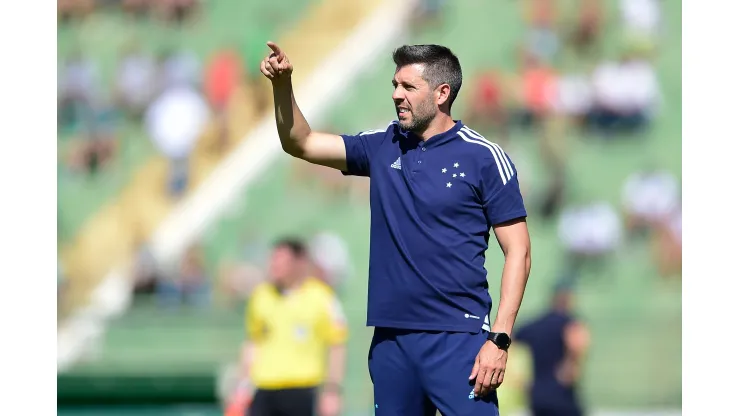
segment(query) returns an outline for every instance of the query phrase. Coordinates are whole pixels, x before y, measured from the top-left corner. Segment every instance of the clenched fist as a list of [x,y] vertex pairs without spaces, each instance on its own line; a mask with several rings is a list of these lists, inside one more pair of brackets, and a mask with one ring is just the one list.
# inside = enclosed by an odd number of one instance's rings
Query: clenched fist
[[267,46],[273,51],[261,62],[261,71],[266,77],[274,82],[283,79],[289,79],[293,69],[293,67],[285,53],[280,48],[280,47],[273,42],[267,42]]

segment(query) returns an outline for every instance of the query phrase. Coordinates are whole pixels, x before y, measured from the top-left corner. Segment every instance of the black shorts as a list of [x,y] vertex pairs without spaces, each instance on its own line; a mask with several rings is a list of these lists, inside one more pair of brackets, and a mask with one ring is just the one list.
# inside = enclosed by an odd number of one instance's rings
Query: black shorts
[[272,390],[258,389],[255,393],[252,403],[248,411],[248,416],[313,416],[316,402],[317,388],[294,388],[292,389],[286,389]]

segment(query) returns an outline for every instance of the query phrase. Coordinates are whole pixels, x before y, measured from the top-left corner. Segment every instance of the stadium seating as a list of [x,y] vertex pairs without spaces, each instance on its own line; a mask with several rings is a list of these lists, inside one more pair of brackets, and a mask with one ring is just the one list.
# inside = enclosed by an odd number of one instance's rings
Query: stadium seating
[[[593,331],[594,347],[588,363],[585,388],[588,402],[601,407],[626,407],[681,406],[681,305],[680,288],[664,287],[656,281],[645,245],[625,250],[608,267],[614,272],[605,280],[592,280],[580,288],[580,309]],[[347,314],[354,331],[349,346],[347,409],[357,413],[372,406],[372,393],[366,371],[366,354],[371,332],[364,327],[369,215],[367,207],[330,199],[325,194],[291,189],[288,179],[291,166],[287,157],[281,157],[266,175],[253,184],[230,211],[209,228],[203,238],[209,267],[214,273],[221,259],[236,256],[243,234],[255,233],[268,240],[284,233],[295,232],[306,234],[321,230],[332,230],[347,240],[355,270],[360,271],[342,288]],[[212,378],[222,365],[234,359],[243,331],[240,310],[185,313],[165,316],[151,305],[140,305],[111,327],[100,361],[80,366],[71,376],[132,371],[154,376],[196,372]],[[621,183],[631,173],[649,163],[660,165],[681,177],[681,94],[680,45],[663,49],[658,62],[665,103],[653,129],[639,140],[605,144],[569,136],[568,174],[578,194],[618,203]],[[516,41],[521,34],[520,11],[513,2],[459,1],[446,8],[450,15],[442,28],[413,35],[413,43],[433,42],[446,44],[459,54],[466,74],[494,66],[511,70]],[[389,57],[362,76],[362,80],[335,107],[325,124],[349,133],[384,125],[395,116],[391,107],[388,75],[394,70]],[[534,218],[531,224],[533,244],[536,249],[530,282],[520,319],[534,315],[547,300],[548,290],[562,264],[555,226]],[[338,39],[319,38],[313,49],[299,47],[308,41],[290,37],[283,45],[296,65],[308,69]],[[350,26],[351,6],[344,5],[315,11],[321,18],[297,27],[295,33],[313,33],[330,25]],[[516,132],[510,140],[511,151],[536,161],[537,141],[529,132]],[[156,199],[148,205],[141,235],[147,235],[170,207]],[[680,34],[681,17],[680,4],[666,5],[667,31]],[[493,299],[497,299],[500,257],[493,249],[488,262]],[[153,175],[163,175],[162,165],[152,164],[149,171],[140,171],[142,184]],[[90,227],[113,236],[122,231],[100,224]],[[606,46],[615,51],[619,39],[610,34]],[[463,114],[465,89],[455,111]],[[102,271],[113,259],[107,259],[97,268],[84,270]],[[542,178],[543,172],[534,164],[533,177]],[[130,193],[132,202],[150,194]],[[203,162],[203,173],[217,161]],[[136,240],[132,238],[115,243],[124,246]],[[110,251],[128,254],[129,247]],[[296,76],[305,76],[310,71],[302,69]],[[89,241],[91,246],[100,244],[97,239]],[[608,3],[614,12],[615,1]]]
[[[70,280],[70,287],[63,312],[68,312],[85,302],[91,290],[109,270],[130,258],[137,246],[145,241],[174,205],[164,191],[168,164],[154,149],[140,125],[129,122],[120,129],[121,153],[118,160],[107,170],[92,178],[69,175],[61,171],[58,178],[60,224],[63,232],[60,244],[60,256]],[[115,52],[133,39],[143,43],[150,52],[157,53],[163,48],[178,45],[192,49],[200,59],[206,59],[211,51],[227,42],[241,46],[251,71],[257,71],[253,64],[264,52],[264,40],[276,36],[281,28],[288,27],[311,4],[311,0],[295,0],[273,4],[266,2],[241,2],[233,1],[209,2],[204,14],[206,21],[193,29],[167,29],[149,21],[131,22],[118,13],[109,12],[91,17],[93,22],[77,27],[59,29],[59,56],[81,46],[100,67],[104,85],[109,87],[116,61]],[[230,113],[237,116],[231,118],[232,145],[239,141],[258,117],[254,104],[257,94],[268,94],[266,89],[255,91],[244,85],[231,103]],[[196,186],[218,162],[223,155],[212,151],[215,134],[214,126],[209,126],[199,141],[191,166],[193,173],[192,187]],[[60,150],[63,155],[70,138],[63,134],[60,138]],[[281,25],[271,24],[264,19],[264,15],[279,16]]]

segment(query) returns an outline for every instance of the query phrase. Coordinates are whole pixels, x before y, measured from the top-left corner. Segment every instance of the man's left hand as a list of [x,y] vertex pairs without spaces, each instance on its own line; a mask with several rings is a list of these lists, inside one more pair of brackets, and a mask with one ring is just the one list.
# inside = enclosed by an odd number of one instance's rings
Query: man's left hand
[[337,416],[341,413],[342,401],[340,393],[333,391],[325,391],[321,393],[319,401],[319,407],[318,412],[319,416]]
[[487,340],[481,348],[476,358],[469,380],[475,380],[474,392],[477,397],[483,397],[489,394],[503,383],[508,355],[507,351],[502,350],[492,342]]

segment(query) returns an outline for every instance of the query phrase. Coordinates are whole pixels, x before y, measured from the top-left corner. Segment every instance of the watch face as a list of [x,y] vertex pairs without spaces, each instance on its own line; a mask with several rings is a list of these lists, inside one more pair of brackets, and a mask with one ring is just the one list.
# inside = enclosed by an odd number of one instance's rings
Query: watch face
[[510,338],[507,334],[503,333],[496,333],[494,336],[493,342],[498,346],[503,349],[508,348],[511,342]]

